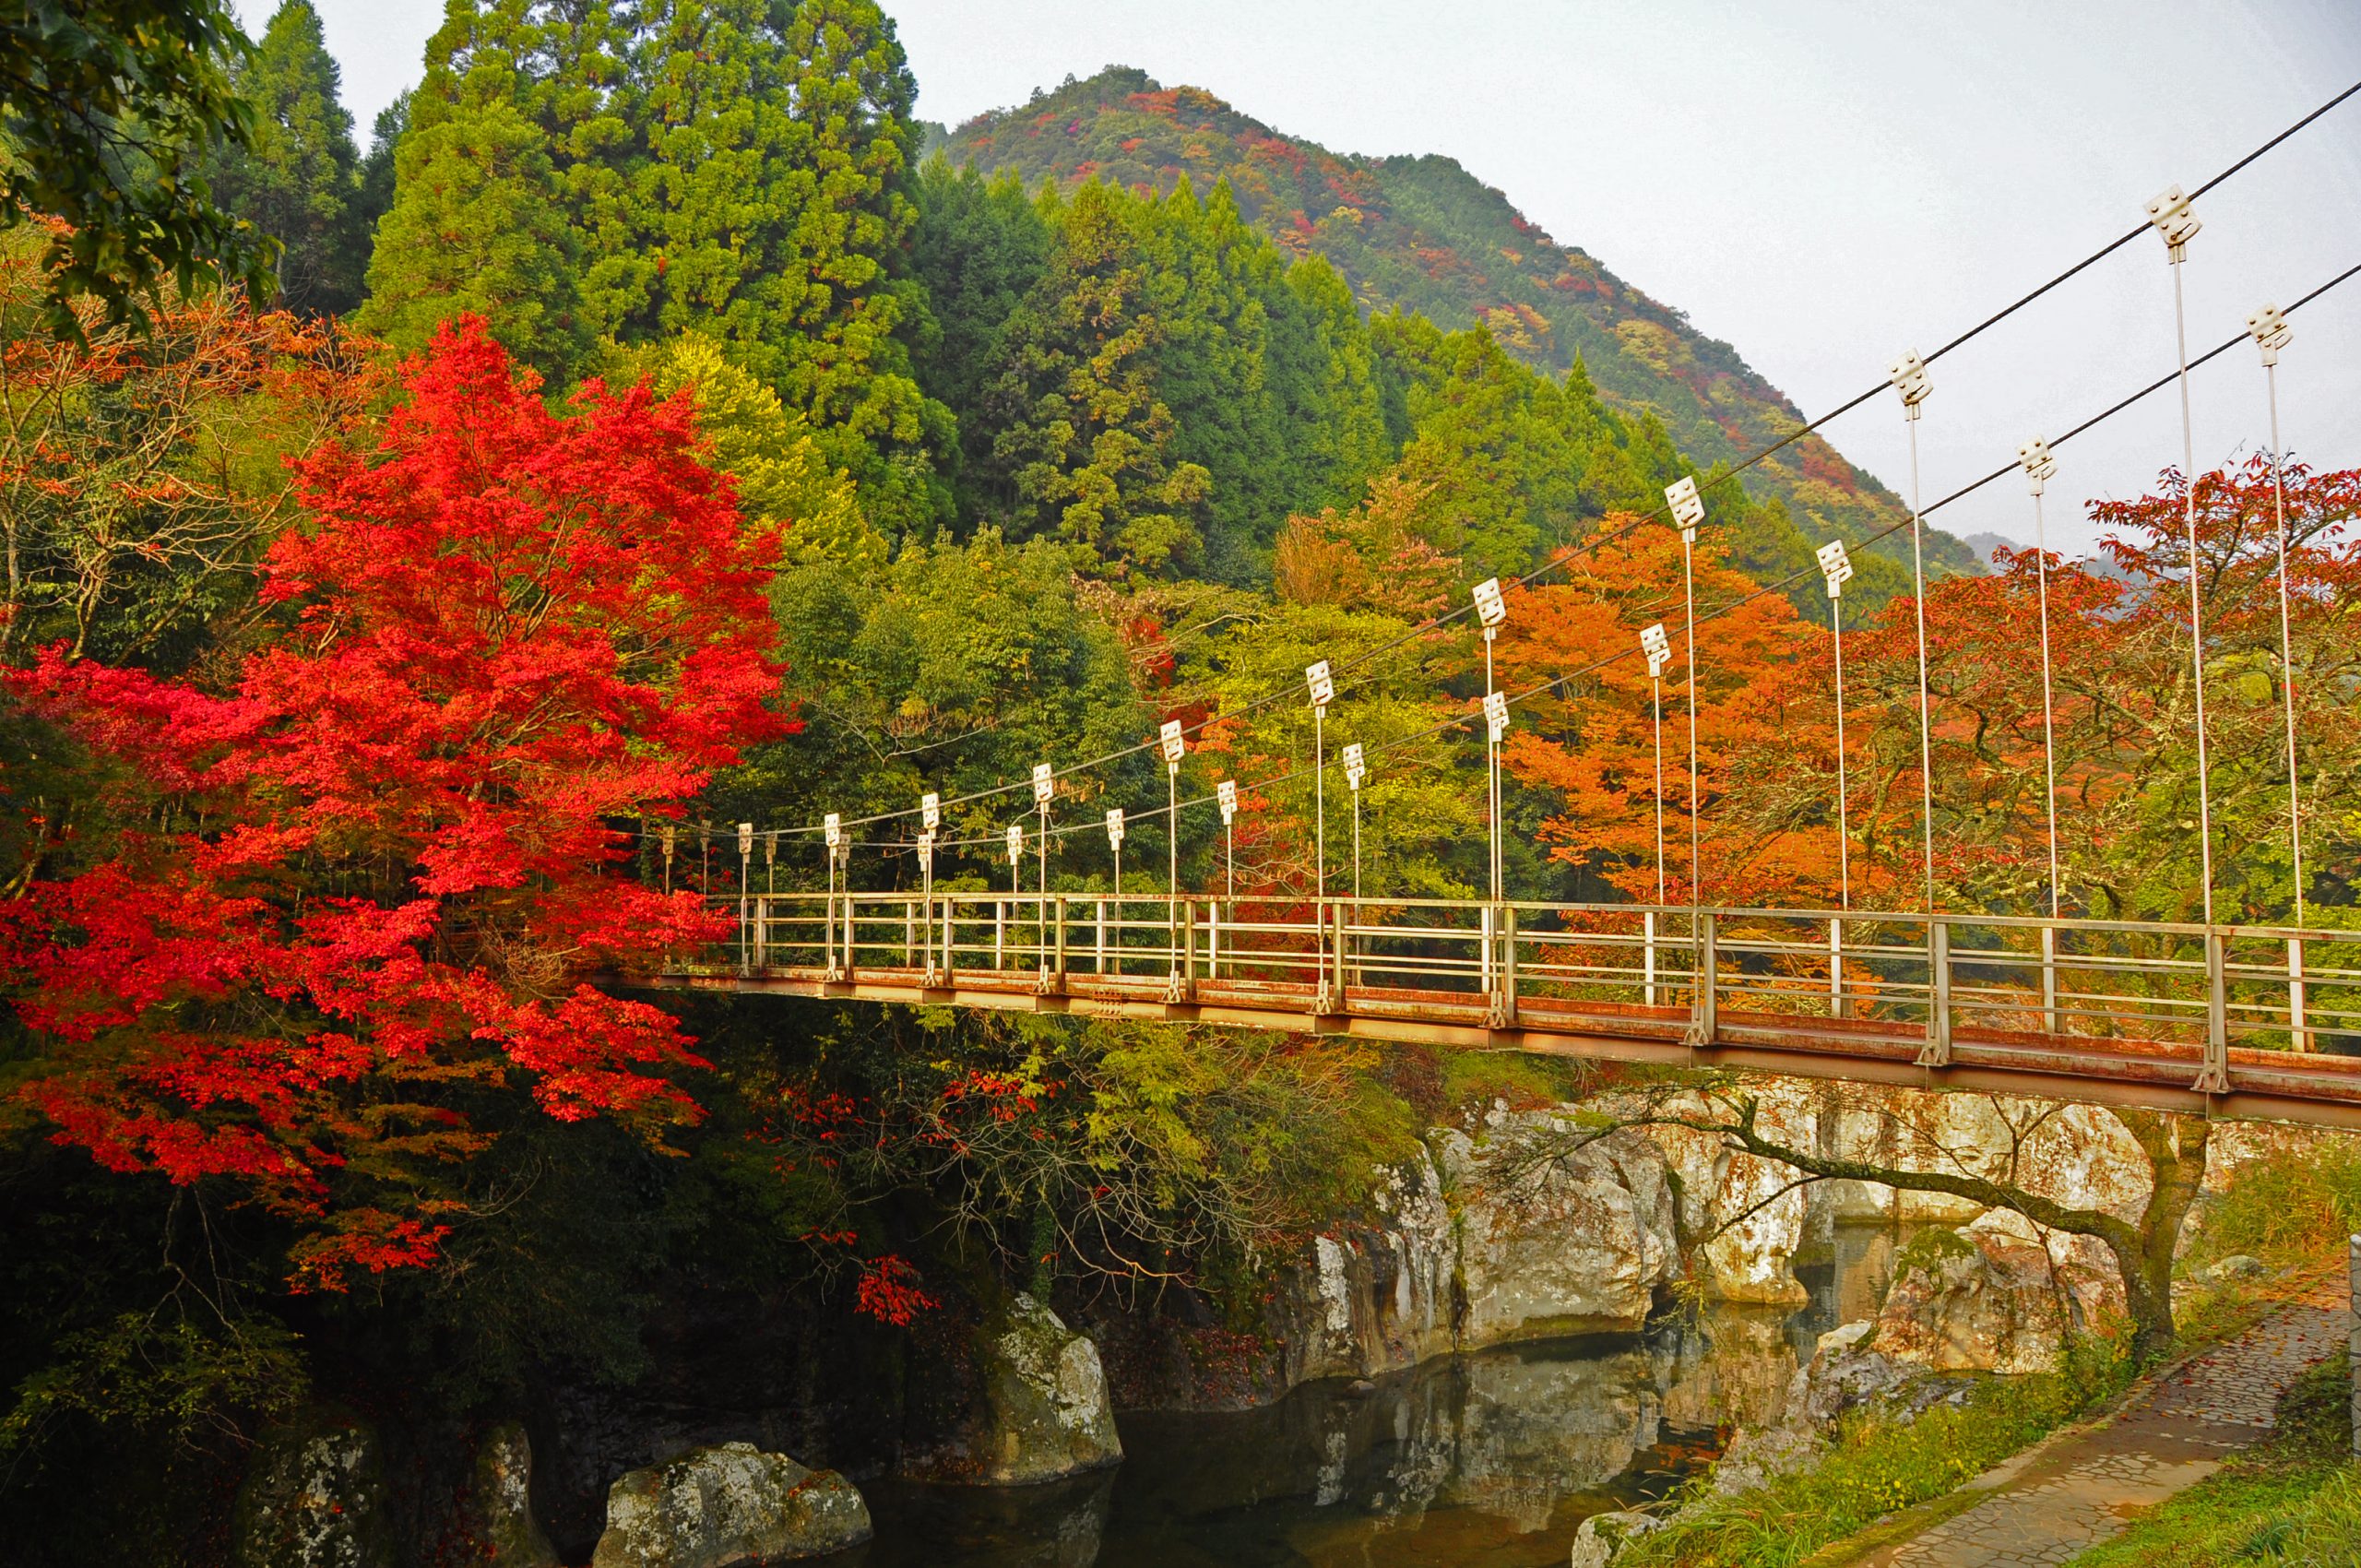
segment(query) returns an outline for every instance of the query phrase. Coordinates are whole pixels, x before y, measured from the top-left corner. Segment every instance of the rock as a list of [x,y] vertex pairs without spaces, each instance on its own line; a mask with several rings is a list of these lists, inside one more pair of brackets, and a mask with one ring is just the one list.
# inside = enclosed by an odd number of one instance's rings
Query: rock
[[1869,1346],[1877,1325],[1871,1321],[1856,1321],[1819,1336],[1813,1356],[1797,1371],[1786,1405],[1785,1424],[1823,1432],[1845,1412],[1883,1396],[1914,1372]]
[[1071,1331],[1050,1308],[1020,1293],[982,1324],[973,1339],[978,1387],[946,1438],[933,1449],[906,1456],[901,1472],[915,1479],[969,1484],[1029,1484],[1057,1479],[1115,1465],[1123,1457],[1097,1349],[1089,1338]]
[[[1722,1300],[1747,1303],[1800,1305],[1809,1299],[1789,1264],[1805,1238],[1809,1201],[1793,1169],[1729,1148],[1719,1135],[1670,1126],[1656,1126],[1648,1134],[1663,1150],[1679,1183],[1679,1229],[1692,1246],[1691,1265],[1704,1288]],[[1812,1149],[1821,1143],[1821,1109],[1815,1095],[1801,1086],[1773,1084],[1759,1098],[1758,1127],[1764,1136],[1796,1148]],[[1702,1101],[1675,1099],[1670,1113],[1706,1117],[1720,1113]]]
[[1896,1257],[1896,1278],[1877,1321],[1875,1349],[1896,1361],[1934,1371],[1986,1371],[2012,1374],[2056,1370],[2061,1363],[2066,1340],[2102,1311],[2121,1311],[2120,1287],[2112,1273],[2095,1276],[2070,1263],[2061,1265],[2046,1248],[1999,1229],[1970,1228],[1964,1230],[1928,1229],[1913,1238]]
[[386,1505],[386,1485],[380,1443],[373,1428],[350,1412],[314,1407],[264,1435],[254,1455],[234,1507],[231,1561],[238,1568],[391,1568],[395,1552]]
[[1803,1470],[1815,1461],[1820,1452],[1819,1434],[1803,1425],[1740,1430],[1714,1466],[1709,1485],[1714,1493],[1726,1496],[1759,1489],[1774,1478]]
[[1663,1521],[1653,1515],[1629,1511],[1619,1511],[1592,1515],[1581,1524],[1571,1553],[1571,1568],[1607,1568],[1627,1542],[1662,1528]]
[[530,1489],[532,1463],[529,1441],[522,1423],[508,1421],[494,1425],[482,1435],[476,1447],[470,1487],[464,1501],[462,1526],[469,1543],[481,1555],[479,1560],[498,1568],[558,1568],[558,1558],[532,1509]]
[[1635,1332],[1644,1324],[1657,1292],[1678,1274],[1679,1254],[1674,1200],[1663,1153],[1637,1132],[1588,1132],[1570,1118],[1544,1113],[1512,1113],[1501,1109],[1485,1120],[1482,1141],[1460,1131],[1446,1132],[1436,1139],[1446,1188],[1459,1199],[1457,1276],[1464,1299],[1456,1336],[1459,1348],[1471,1349],[1519,1340],[1599,1332]]
[[813,1472],[786,1455],[762,1452],[749,1443],[730,1443],[692,1451],[666,1464],[629,1472],[614,1482],[609,1492],[606,1526],[592,1558],[592,1568],[728,1568],[823,1555],[860,1544],[873,1534],[868,1509],[859,1491],[834,1471]]
[[2220,1260],[2203,1272],[2203,1276],[2209,1282],[2219,1283],[2235,1280],[2261,1278],[2272,1273],[2271,1266],[2260,1259],[2247,1254],[2235,1254]]
[[1271,1335],[1280,1346],[1282,1387],[1329,1377],[1365,1377],[1414,1364],[1454,1348],[1454,1279],[1457,1265],[1456,1227],[1433,1159],[1423,1150],[1416,1158],[1390,1170],[1372,1197],[1376,1223],[1339,1226],[1313,1238],[1301,1260],[1284,1273],[1273,1307]]

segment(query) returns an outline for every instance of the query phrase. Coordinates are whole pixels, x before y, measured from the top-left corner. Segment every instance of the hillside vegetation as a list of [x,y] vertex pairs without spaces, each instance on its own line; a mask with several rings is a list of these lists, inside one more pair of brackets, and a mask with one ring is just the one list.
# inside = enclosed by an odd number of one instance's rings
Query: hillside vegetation
[[[1559,377],[1580,364],[1607,402],[1624,413],[1655,415],[1679,447],[1703,467],[1731,465],[1790,431],[1805,417],[1729,346],[1695,330],[1681,312],[1631,286],[1578,246],[1560,244],[1453,160],[1435,155],[1370,158],[1337,153],[1275,130],[1197,86],[1164,87],[1141,70],[1116,66],[960,125],[943,144],[955,161],[987,172],[1012,169],[1031,187],[1048,180],[1065,189],[1088,181],[1167,192],[1186,180],[1201,190],[1226,183],[1245,219],[1290,257],[1322,256],[1342,272],[1364,313],[1413,312],[1450,329],[1484,326],[1510,355]],[[1816,542],[1839,532],[1855,539],[1906,517],[1903,501],[1813,435],[1761,464],[1743,481],[1750,495],[1773,501]],[[1975,570],[1975,552],[1933,529],[1929,559],[1951,570]],[[1906,559],[1907,538],[1896,537],[1886,548]]]

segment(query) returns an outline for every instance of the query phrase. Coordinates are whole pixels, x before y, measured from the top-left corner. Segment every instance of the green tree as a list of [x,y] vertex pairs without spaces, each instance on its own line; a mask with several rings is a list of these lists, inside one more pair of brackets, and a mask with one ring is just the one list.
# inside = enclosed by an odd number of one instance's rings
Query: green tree
[[454,0],[444,25],[427,45],[425,77],[409,101],[408,126],[395,152],[396,194],[379,227],[368,273],[370,297],[361,323],[404,350],[421,350],[440,324],[469,311],[481,315],[511,353],[554,381],[569,379],[589,349],[595,327],[582,299],[585,240],[564,189],[579,147],[601,129],[594,83],[569,88],[552,62],[582,60],[581,33],[606,26],[604,6],[587,6],[573,24],[544,22],[539,0]]
[[1157,396],[1153,351],[1163,339],[1164,324],[1154,309],[1151,271],[1134,222],[1139,206],[1095,183],[1052,211],[1059,242],[1051,265],[1004,339],[1002,367],[985,396],[985,412],[993,423],[992,468],[1009,499],[1003,515],[1012,536],[1046,535],[1085,546],[1114,570],[1177,571],[1195,557],[1203,543],[1201,518],[1212,481],[1203,466],[1175,459],[1173,414]]
[[1005,506],[1014,493],[987,493],[979,489],[991,469],[992,429],[982,406],[988,383],[1003,354],[1003,339],[1019,308],[1041,279],[1052,245],[1051,229],[1013,172],[986,181],[971,170],[956,170],[939,155],[921,165],[915,186],[919,215],[911,238],[912,268],[927,297],[932,329],[917,344],[915,370],[926,393],[948,407],[957,422],[958,443],[950,452],[956,514],[968,524],[996,501]]
[[339,69],[326,50],[318,14],[309,0],[283,0],[253,54],[236,73],[237,87],[256,111],[252,145],[224,145],[208,160],[208,173],[219,202],[277,244],[279,298],[289,308],[303,314],[338,314],[353,308],[361,299],[371,240],[350,114],[338,101]]
[[231,81],[230,68],[250,47],[223,0],[25,0],[0,11],[0,231],[56,219],[42,272],[51,282],[45,313],[53,331],[78,339],[82,328],[68,302],[77,294],[96,295],[111,326],[146,317],[137,297],[160,300],[162,282],[176,279],[184,295],[219,266],[255,287],[267,279],[268,244],[216,203],[200,169],[208,147],[251,145],[255,114]]

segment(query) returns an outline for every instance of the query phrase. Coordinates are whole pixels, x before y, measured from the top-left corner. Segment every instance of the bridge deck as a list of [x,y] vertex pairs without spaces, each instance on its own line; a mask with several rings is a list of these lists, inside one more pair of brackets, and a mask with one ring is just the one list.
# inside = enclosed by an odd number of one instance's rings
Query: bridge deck
[[1048,992],[1035,971],[867,968],[834,978],[819,967],[776,967],[747,972],[682,966],[647,982],[663,988],[1179,1022],[1524,1051],[1636,1063],[1709,1066],[1876,1084],[2016,1094],[2212,1115],[2361,1129],[2361,1058],[2233,1047],[2228,1050],[2228,1091],[2209,1096],[2192,1087],[2202,1067],[2203,1047],[2161,1040],[2105,1039],[1970,1028],[1954,1029],[1947,1065],[1920,1065],[1928,1031],[1917,1024],[1719,1009],[1711,1041],[1688,1045],[1689,1009],[1525,996],[1513,1023],[1495,1024],[1487,997],[1464,992],[1347,986],[1325,1013],[1312,984],[1266,980],[1196,980],[1192,1000],[1170,1001],[1169,976],[1071,974]]

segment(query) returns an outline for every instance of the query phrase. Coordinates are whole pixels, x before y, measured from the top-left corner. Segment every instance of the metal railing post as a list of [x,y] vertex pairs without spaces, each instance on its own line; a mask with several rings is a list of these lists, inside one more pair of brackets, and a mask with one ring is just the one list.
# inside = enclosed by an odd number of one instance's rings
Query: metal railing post
[[1918,1065],[1932,1067],[1948,1066],[1952,1056],[1952,985],[1949,925],[1941,916],[1928,916],[1928,954],[1929,973],[1927,1042],[1916,1058]]
[[[2287,943],[2288,992],[2291,1046],[2296,1052],[2308,1052],[2312,1048],[2311,1035],[2307,1026],[2307,993],[2302,941],[2301,937],[2289,937]],[[2356,1378],[2361,1380],[2361,1369],[2356,1369]]]
[[1065,896],[1059,895],[1045,903],[1044,910],[1055,922],[1051,948],[1044,953],[1045,967],[1041,985],[1044,992],[1062,992],[1064,988],[1068,959],[1067,938],[1068,917]]
[[2042,1003],[2046,1032],[2054,1036],[2063,1033],[2059,1014],[2057,969],[2057,927],[2045,924],[2041,932],[2042,967]]
[[1644,1005],[1653,1008],[1657,1001],[1656,975],[1657,971],[1657,913],[1649,909],[1643,915]]
[[1221,900],[1211,900],[1208,907],[1207,935],[1207,968],[1209,977],[1217,979],[1220,974],[1220,922],[1223,905]]
[[2206,1036],[2202,1067],[2193,1087],[2200,1093],[2223,1094],[2231,1090],[2227,1075],[2226,937],[2218,928],[2209,927],[2205,932],[2206,999]]
[[1349,927],[1350,906],[1339,899],[1335,909],[1335,975],[1336,994],[1340,1006],[1345,999],[1351,978],[1351,951]]
[[769,898],[758,897],[753,902],[753,964],[755,969],[767,968],[767,936]]
[[918,904],[915,899],[905,899],[905,940],[903,951],[904,968],[915,967],[917,952],[917,919]]
[[1006,969],[1005,954],[1005,937],[1008,909],[1005,900],[995,900],[993,948],[993,968],[996,972]]
[[1718,934],[1716,916],[1711,911],[1699,911],[1696,929],[1692,935],[1692,1017],[1683,1042],[1692,1048],[1714,1045],[1718,1028]]
[[1108,973],[1107,900],[1101,898],[1095,901],[1095,973],[1101,975]]
[[942,907],[943,925],[942,968],[946,980],[955,971],[955,939],[956,906],[954,897],[944,897]]
[[1494,1028],[1514,1028],[1517,1023],[1516,920],[1513,906],[1501,905],[1499,925],[1501,950],[1497,972],[1500,978],[1488,1016],[1488,1027]]
[[1849,1006],[1845,988],[1843,937],[1843,917],[1833,917],[1829,922],[1831,1016],[1841,1020],[1849,1016]]

